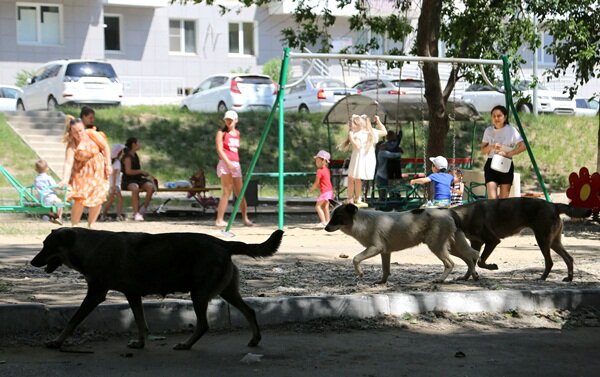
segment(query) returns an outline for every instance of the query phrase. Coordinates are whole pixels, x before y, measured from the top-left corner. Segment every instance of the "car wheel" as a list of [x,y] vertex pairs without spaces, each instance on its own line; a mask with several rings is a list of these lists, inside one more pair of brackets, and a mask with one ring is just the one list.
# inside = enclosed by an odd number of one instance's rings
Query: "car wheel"
[[220,102],[218,105],[217,110],[219,112],[224,113],[228,110],[226,104],[224,102]]
[[522,103],[521,105],[520,103],[519,109],[518,107],[519,112],[526,113],[531,113],[532,111],[532,107],[531,105],[526,103]]
[[16,108],[17,111],[25,111],[25,108],[23,103],[20,99],[17,103]]
[[57,101],[53,98],[55,97],[49,97],[47,104],[47,107],[48,111],[55,111],[57,106],[58,106]]
[[298,110],[299,113],[303,113],[307,114],[311,112],[309,111],[308,107],[304,104],[300,105],[300,106]]

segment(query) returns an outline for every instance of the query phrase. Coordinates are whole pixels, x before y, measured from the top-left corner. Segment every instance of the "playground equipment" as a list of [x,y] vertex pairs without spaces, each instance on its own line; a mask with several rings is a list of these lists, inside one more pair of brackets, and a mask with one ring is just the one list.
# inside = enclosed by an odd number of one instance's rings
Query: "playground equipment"
[[[34,186],[24,186],[0,164],[0,174],[5,177],[8,182],[16,191],[15,200],[10,204],[4,204],[0,205],[0,213],[18,213],[41,214],[46,214],[52,211],[52,212],[56,213],[59,207],[57,204],[49,206],[45,205],[43,200],[37,191]],[[63,190],[62,205],[67,205],[66,197],[67,193],[66,188]]]
[[590,175],[589,171],[586,167],[582,167],[579,171],[579,174],[572,172],[569,176],[569,187],[566,192],[567,197],[571,200],[570,204],[574,207],[591,209],[593,213],[593,219],[598,222],[599,218],[600,208],[600,175],[597,171]]
[[[526,136],[512,99],[512,94],[508,56],[503,56],[501,60],[497,60],[409,56],[373,55],[347,54],[303,53],[291,52],[290,48],[284,48],[280,74],[279,89],[275,103],[267,119],[264,129],[244,180],[240,195],[235,202],[225,233],[228,233],[232,225],[253,172],[276,112],[278,109],[278,199],[278,225],[281,230],[284,225],[284,181],[286,174],[284,167],[284,123],[285,119],[284,104],[285,89],[296,85],[309,75],[310,69],[298,80],[288,85],[287,79],[288,69],[290,59],[306,59],[311,60],[311,70],[315,59],[363,60],[414,62],[423,62],[461,64],[492,65],[502,67],[503,79],[507,109],[514,115],[517,126],[523,138],[531,162],[546,199],[550,201],[549,195],[538,168],[533,153]],[[481,69],[484,79],[488,81],[483,69]]]

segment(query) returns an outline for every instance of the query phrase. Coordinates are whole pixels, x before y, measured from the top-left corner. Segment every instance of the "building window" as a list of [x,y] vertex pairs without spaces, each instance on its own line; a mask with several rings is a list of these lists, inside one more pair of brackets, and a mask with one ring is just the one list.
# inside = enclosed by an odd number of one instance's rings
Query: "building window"
[[121,51],[121,15],[113,15],[105,14],[104,19],[104,35],[105,51]]
[[52,5],[24,4],[17,4],[17,39],[18,43],[50,45],[61,44],[62,40],[61,31],[61,20],[62,14],[60,6]]
[[541,64],[556,64],[556,55],[547,53],[546,49],[548,45],[552,43],[554,38],[547,32],[543,32],[542,36],[542,46],[538,50],[538,62]]
[[229,53],[234,54],[255,55],[254,28],[254,24],[241,22],[242,23],[229,23]]
[[195,21],[185,20],[169,20],[169,46],[170,52],[174,52],[195,54],[197,52],[196,45],[196,26]]

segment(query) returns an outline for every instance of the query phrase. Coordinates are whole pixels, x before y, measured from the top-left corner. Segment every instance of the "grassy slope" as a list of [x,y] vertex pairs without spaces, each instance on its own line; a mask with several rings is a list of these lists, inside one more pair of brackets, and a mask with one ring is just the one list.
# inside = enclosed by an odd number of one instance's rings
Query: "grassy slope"
[[[199,167],[204,167],[209,184],[218,184],[214,170],[217,160],[214,145],[215,133],[222,123],[220,114],[203,114],[183,112],[176,107],[162,106],[139,106],[97,110],[97,124],[109,137],[111,143],[123,142],[130,136],[137,136],[143,144],[140,153],[144,169],[153,172],[161,182],[188,178]],[[526,116],[522,121],[544,179],[553,191],[566,191],[568,174],[582,166],[595,170],[598,118],[588,117],[541,116],[537,118]],[[306,116],[295,114],[286,114],[285,133],[285,170],[290,171],[314,171],[313,155],[320,149],[327,149],[327,127],[322,124],[323,114],[310,114]],[[35,156],[5,124],[4,119],[0,113],[0,163],[9,167],[23,182],[30,182],[35,175],[32,167]],[[267,117],[266,113],[245,113],[240,116],[239,128],[242,133],[241,159],[243,168],[247,169],[257,145]],[[273,122],[255,171],[277,171],[277,123]],[[456,157],[470,156],[472,125],[456,123]],[[526,185],[535,184],[533,170],[526,153],[515,158],[517,169],[522,175],[522,182]],[[401,124],[404,134],[402,144],[406,157],[414,156],[412,124]],[[475,149],[475,166],[481,168],[485,159],[477,150],[486,122],[476,124]],[[416,124],[417,157],[423,157],[422,144],[425,139],[422,127]],[[345,132],[345,126],[332,126],[333,140],[334,145],[340,142]],[[306,184],[311,178],[286,178],[286,184]],[[452,129],[448,139],[448,157],[452,156]],[[332,158],[345,158],[347,153],[334,150]],[[78,109],[64,109],[77,116]],[[388,128],[397,129],[398,125],[389,123]]]

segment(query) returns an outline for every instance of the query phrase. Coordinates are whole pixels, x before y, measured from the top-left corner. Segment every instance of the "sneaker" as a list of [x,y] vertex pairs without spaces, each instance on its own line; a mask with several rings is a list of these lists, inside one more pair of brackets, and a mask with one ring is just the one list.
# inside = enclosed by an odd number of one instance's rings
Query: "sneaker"
[[142,214],[138,212],[134,214],[134,221],[144,221],[144,218]]
[[355,206],[359,208],[367,208],[368,206],[369,205],[365,202],[359,201],[355,203]]
[[56,218],[51,218],[50,221],[51,222],[58,225],[62,226],[63,224],[61,220],[62,219]]

